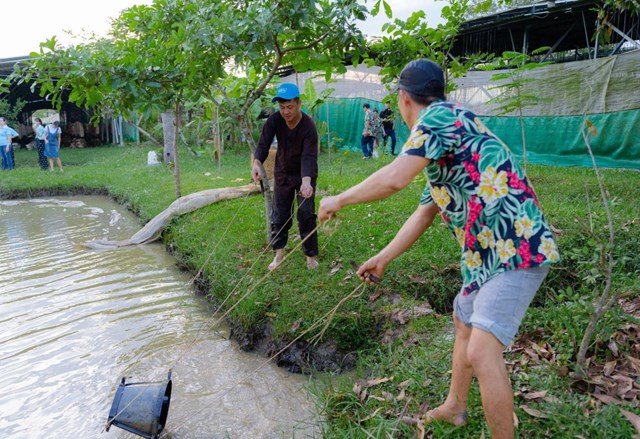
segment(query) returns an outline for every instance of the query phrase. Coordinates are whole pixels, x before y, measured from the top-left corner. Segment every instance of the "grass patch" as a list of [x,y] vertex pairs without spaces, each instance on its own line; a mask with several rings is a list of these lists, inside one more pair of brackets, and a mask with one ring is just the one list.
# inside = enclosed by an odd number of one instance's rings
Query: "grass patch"
[[[402,419],[416,414],[422,404],[437,405],[446,395],[449,383],[452,330],[450,314],[452,299],[461,286],[456,242],[439,219],[417,244],[391,264],[379,289],[368,287],[338,310],[324,336],[344,351],[357,353],[358,365],[352,373],[318,379],[313,390],[326,421],[326,438],[412,437],[417,428]],[[265,221],[262,197],[252,196],[212,205],[174,220],[162,235],[166,243],[175,252],[183,266],[194,273],[202,269],[201,284],[212,299],[228,308],[249,291],[230,316],[233,323],[249,330],[269,325],[275,337],[290,340],[308,329],[360,284],[349,268],[349,261],[362,262],[386,245],[415,207],[425,182],[421,177],[389,200],[348,208],[319,232],[320,269],[308,271],[301,251],[293,252],[282,267],[261,281],[273,256],[265,243]],[[558,168],[529,165],[529,173],[549,222],[561,232],[558,241],[563,261],[555,266],[523,323],[522,332],[536,337],[520,341],[552,347],[553,358],[533,361],[518,349],[509,354],[521,437],[632,437],[635,431],[616,406],[603,404],[581,389],[575,389],[566,374],[590,312],[592,299],[604,281],[598,270],[597,242],[585,230],[591,228],[594,235],[603,234],[604,215],[592,169]],[[147,221],[165,209],[174,199],[173,176],[166,167],[147,167],[146,156],[151,147],[143,145],[61,150],[65,173],[39,170],[35,151],[16,151],[17,170],[1,173],[0,198],[9,198],[82,193],[108,193]],[[627,293],[627,301],[637,299],[640,264],[640,172],[605,169],[604,179],[613,204],[616,240],[615,285]],[[223,158],[222,171],[208,158],[181,154],[182,190],[184,195],[205,189],[243,185],[250,181],[249,153],[228,151]],[[319,198],[350,187],[392,159],[362,161],[356,153],[339,153],[330,164],[326,153],[320,156]],[[592,344],[593,361],[610,362],[633,351],[633,342],[620,336],[638,323],[637,317],[616,306],[601,322],[601,337]],[[465,429],[437,426],[429,427],[432,437],[476,438],[487,431],[476,385],[470,399],[470,425]],[[411,318],[411,312],[427,300],[437,312],[420,318]],[[390,378],[382,383],[354,392],[354,383],[376,378]],[[624,409],[640,415],[637,398],[625,402]],[[292,250],[300,242],[294,225],[287,248]],[[388,317],[396,312],[408,312],[408,321],[397,322]],[[545,390],[547,398],[528,400],[526,394]],[[618,340],[618,358],[609,347],[611,340]],[[305,336],[306,341],[320,332],[322,324]]]

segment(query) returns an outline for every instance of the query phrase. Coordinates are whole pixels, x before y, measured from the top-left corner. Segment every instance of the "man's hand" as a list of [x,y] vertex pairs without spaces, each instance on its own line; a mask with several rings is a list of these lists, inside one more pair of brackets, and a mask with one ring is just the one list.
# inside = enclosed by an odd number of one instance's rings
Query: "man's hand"
[[262,178],[260,170],[260,163],[258,160],[254,159],[252,169],[252,177],[255,182],[260,181]]
[[318,214],[318,218],[321,223],[333,218],[336,212],[340,210],[342,206],[339,200],[338,196],[329,196],[331,197],[326,197],[321,200]]
[[299,190],[299,194],[305,198],[308,198],[312,196],[314,192],[313,188],[311,184],[311,180],[310,177],[303,177],[301,185]]
[[[376,254],[378,255],[374,256],[361,265],[357,272],[357,274],[362,281],[371,285],[374,285],[381,280],[388,262],[380,254]],[[375,281],[371,278],[375,276]]]

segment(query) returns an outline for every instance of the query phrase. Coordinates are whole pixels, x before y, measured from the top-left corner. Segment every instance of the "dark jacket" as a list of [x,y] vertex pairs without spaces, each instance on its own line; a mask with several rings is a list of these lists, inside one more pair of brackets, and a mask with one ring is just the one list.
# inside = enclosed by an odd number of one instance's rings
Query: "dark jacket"
[[266,161],[273,138],[276,137],[278,143],[274,171],[276,179],[284,177],[301,181],[303,177],[310,177],[314,183],[318,173],[317,157],[318,153],[318,138],[316,126],[311,117],[302,112],[302,118],[294,129],[290,130],[280,112],[276,112],[268,118],[263,127],[260,139],[254,157],[261,162]]

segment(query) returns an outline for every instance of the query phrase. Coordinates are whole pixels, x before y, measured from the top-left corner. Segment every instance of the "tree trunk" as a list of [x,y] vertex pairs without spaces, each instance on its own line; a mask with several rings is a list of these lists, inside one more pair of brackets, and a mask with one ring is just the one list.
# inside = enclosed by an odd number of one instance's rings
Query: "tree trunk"
[[171,221],[175,217],[221,201],[235,199],[258,193],[258,187],[252,183],[245,186],[210,189],[190,194],[176,200],[168,207],[155,217],[144,225],[145,226],[129,238],[125,240],[116,241],[108,240],[95,240],[84,243],[84,246],[95,249],[114,248],[135,245],[140,245],[149,243],[154,241],[160,237],[163,230]]
[[173,135],[173,145],[174,167],[174,181],[175,185],[176,199],[180,199],[181,195],[180,172],[179,160],[178,135],[181,123],[181,113],[182,111],[181,104],[177,101],[175,112],[175,119]]
[[170,165],[174,161],[173,154],[173,149],[175,134],[175,113],[172,111],[161,113],[162,125],[163,125],[164,149],[164,157],[163,159],[166,166]]

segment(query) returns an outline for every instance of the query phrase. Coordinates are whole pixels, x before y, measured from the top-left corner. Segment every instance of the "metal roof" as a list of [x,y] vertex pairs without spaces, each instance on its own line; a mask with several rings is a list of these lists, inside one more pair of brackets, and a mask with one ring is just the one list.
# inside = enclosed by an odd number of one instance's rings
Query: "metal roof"
[[[597,31],[599,2],[595,0],[576,0],[539,3],[515,8],[496,14],[471,20],[463,23],[452,51],[453,55],[462,57],[475,53],[491,53],[499,55],[506,51],[530,52],[538,48],[547,46],[552,47],[555,52],[586,48],[594,49],[594,37]],[[605,29],[610,36],[610,43],[617,44],[640,40],[640,16],[623,11],[608,12]]]

